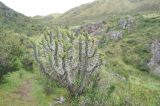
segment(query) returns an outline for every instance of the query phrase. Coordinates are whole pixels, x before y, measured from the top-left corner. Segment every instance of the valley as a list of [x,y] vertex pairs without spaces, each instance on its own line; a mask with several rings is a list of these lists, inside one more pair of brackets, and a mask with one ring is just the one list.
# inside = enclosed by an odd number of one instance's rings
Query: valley
[[1,2],[0,3],[0,86],[0,106],[160,106],[160,44],[160,0],[96,0],[96,1],[73,8],[62,14],[57,13],[46,16],[42,16],[28,17],[11,9]]

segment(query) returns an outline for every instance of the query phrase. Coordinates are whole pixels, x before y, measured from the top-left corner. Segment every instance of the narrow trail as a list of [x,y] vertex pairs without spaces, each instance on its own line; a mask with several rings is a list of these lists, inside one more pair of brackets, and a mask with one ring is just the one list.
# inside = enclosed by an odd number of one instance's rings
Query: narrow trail
[[19,89],[16,91],[15,92],[16,94],[17,92],[18,96],[19,94],[21,99],[29,101],[32,100],[32,96],[30,94],[32,87],[32,85],[30,81],[24,81]]
[[31,93],[32,91],[32,85],[31,81],[27,80],[28,81],[24,81],[18,89],[11,94],[16,96],[14,97],[17,97],[12,99],[16,101],[19,100],[17,101],[21,102],[22,105],[20,106],[26,106],[26,103],[30,105],[28,106],[38,106],[35,102],[35,100]]

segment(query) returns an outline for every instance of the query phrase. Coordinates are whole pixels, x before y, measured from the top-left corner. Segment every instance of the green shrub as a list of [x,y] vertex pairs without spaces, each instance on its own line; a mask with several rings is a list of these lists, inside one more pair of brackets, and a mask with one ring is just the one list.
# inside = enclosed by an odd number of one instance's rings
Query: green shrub
[[13,68],[12,70],[19,70],[22,66],[21,60],[19,58],[15,58],[11,64]]
[[23,57],[22,60],[23,68],[24,68],[29,71],[33,71],[34,69],[34,61],[33,57],[32,57],[28,55],[27,55]]
[[43,88],[43,92],[47,95],[49,95],[53,93],[56,88],[58,88],[56,83],[54,83],[56,82],[50,79],[46,76],[40,76],[38,79],[40,84],[41,84]]
[[5,33],[2,35],[0,35],[0,55],[1,53],[0,61],[0,76],[2,79],[3,75],[4,75],[10,72],[17,71],[21,68],[22,68],[22,58],[26,52],[27,49],[22,39],[22,36],[17,35],[13,33]]
[[[147,65],[150,60],[151,56],[151,52],[149,44],[139,44],[131,41],[131,42],[129,41],[129,45],[130,43],[132,44],[132,42],[135,46],[134,48],[128,47],[129,48],[125,47],[123,49],[123,59],[125,63],[132,65],[136,68],[142,71],[144,71],[148,72],[149,70],[149,69],[148,65]],[[128,44],[128,41],[127,42]]]

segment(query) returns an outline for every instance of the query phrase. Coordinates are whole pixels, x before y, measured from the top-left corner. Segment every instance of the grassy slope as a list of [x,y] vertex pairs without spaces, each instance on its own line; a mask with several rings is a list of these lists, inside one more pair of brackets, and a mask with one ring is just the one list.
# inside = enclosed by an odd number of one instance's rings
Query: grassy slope
[[[54,86],[54,92],[50,95],[46,95],[44,91],[44,85],[45,81],[42,80],[41,76],[39,76],[39,72],[28,72],[22,69],[22,70],[15,72],[9,74],[5,76],[5,79],[1,82],[0,83],[0,106],[46,106],[51,105],[49,104],[53,102],[53,99],[58,98],[58,97],[67,95],[65,90],[62,88],[56,88],[58,87]],[[6,6],[1,2],[0,3],[0,32],[1,30],[0,35],[10,34],[12,35],[16,34],[26,36],[41,35],[41,34],[45,29],[47,27],[40,23],[40,25],[37,21],[30,19],[32,18],[27,17],[22,14],[18,13],[15,11]],[[19,93],[21,88],[26,81],[32,82],[31,83],[31,90],[28,95],[30,96],[32,100],[23,100],[21,97],[21,93]],[[20,77],[22,74],[22,78]]]
[[[103,68],[101,84],[100,88],[105,87],[109,85],[115,85],[116,89],[109,100],[110,105],[112,104],[119,106],[120,104],[123,105],[126,103],[131,104],[137,106],[159,106],[160,104],[159,99],[160,101],[160,78],[150,74],[142,71],[143,67],[143,64],[139,66],[141,60],[146,61],[151,57],[148,52],[148,48],[149,44],[153,38],[160,37],[160,30],[159,26],[160,24],[160,20],[159,15],[144,15],[145,19],[140,22],[141,24],[137,30],[130,34],[126,33],[125,37],[121,40],[117,42],[110,42],[102,47],[102,52],[105,52],[105,60],[107,60],[107,64]],[[20,72],[16,72],[8,75],[5,79],[5,83],[0,85],[0,99],[0,105],[10,106],[12,104],[16,106],[18,105],[23,106],[30,106],[31,104],[35,104],[41,106],[48,106],[52,102],[53,98],[56,98],[62,95],[67,95],[65,90],[61,88],[55,88],[55,92],[51,96],[46,96],[43,91],[43,83],[38,81],[40,77],[38,73],[33,73],[22,71],[24,75],[22,79],[20,79]],[[12,93],[17,90],[25,80],[30,79],[32,82],[32,90],[31,94],[35,100],[31,102],[21,101],[17,96]],[[78,12],[81,16],[85,16],[89,13],[92,13],[91,17],[95,17],[95,14],[100,12],[94,11],[95,10],[84,11],[83,10]],[[67,17],[74,16],[72,13],[63,19],[67,22],[67,19],[73,19]],[[83,17],[77,18],[77,22],[78,21],[82,22]],[[98,6],[95,8],[103,7],[102,11],[107,6]],[[105,93],[103,88],[101,92]],[[100,15],[101,18],[97,18],[100,19],[104,17]],[[111,24],[115,20],[111,20]],[[127,53],[126,51],[127,48]]]
[[[44,93],[44,87],[43,89],[44,82],[40,76],[39,77],[39,73],[33,72],[35,73],[29,72],[28,72],[22,69],[22,70],[12,73],[11,73],[5,77],[4,81],[0,83],[0,106],[46,106],[50,105],[53,101],[55,99],[63,95],[63,96],[67,95],[65,90],[62,88],[57,88],[55,85],[54,90],[53,94],[47,95]],[[23,98],[20,93],[19,95],[19,90],[25,81],[30,81],[31,83],[31,90],[28,95],[30,96],[30,98],[29,100],[21,99]],[[21,76],[23,77],[20,77]]]
[[[145,61],[150,58],[150,53],[146,52],[148,49],[149,44],[153,38],[160,37],[160,30],[158,26],[160,25],[160,19],[158,14],[153,15],[149,14],[150,15],[144,15],[144,19],[140,19],[140,26],[132,33],[126,33],[123,39],[116,41],[111,41],[104,45],[101,50],[105,55],[104,59],[108,61],[102,69],[102,72],[99,91],[102,89],[102,93],[104,94],[108,92],[103,89],[110,85],[115,85],[115,90],[109,99],[107,99],[108,105],[111,106],[115,105],[116,106],[130,104],[134,106],[156,106],[160,105],[159,98],[160,100],[160,78],[150,74],[147,72],[142,71],[144,65],[139,66],[141,60]],[[22,71],[24,76],[20,80],[20,71],[8,75],[5,79],[6,83],[0,85],[0,95],[2,95],[0,98],[0,105],[10,106],[12,104],[16,106],[18,105],[25,106],[29,106],[35,104],[39,106],[47,106],[51,103],[53,99],[63,95],[63,96],[67,96],[67,92],[62,88],[56,88],[55,86],[54,92],[50,95],[45,95],[43,90],[44,85],[43,81],[37,72],[33,73]],[[19,95],[14,95],[13,92],[18,90],[23,81],[30,79],[32,83],[32,91],[30,95],[33,97],[33,101],[24,101],[19,99]],[[116,22],[112,23],[114,20],[110,20],[109,25],[114,23],[116,27]],[[125,51],[127,48],[127,52]]]
[[24,15],[17,12],[6,6],[1,2],[0,3],[0,24],[1,22],[0,27],[1,33],[8,31],[11,31],[17,33],[24,34],[28,36],[37,35],[44,31],[45,29],[44,25],[38,23],[37,21],[33,20],[30,18]]
[[36,20],[41,23],[44,24],[50,25],[51,24],[55,22],[53,21],[61,16],[61,14],[59,13],[53,13],[55,14],[51,14],[46,16],[35,16],[31,18],[34,20]]
[[72,9],[60,16],[56,21],[57,23],[68,24],[70,25],[71,24],[83,23],[90,20],[98,20],[102,19],[106,17],[108,17],[109,14],[132,13],[138,12],[149,11],[160,10],[160,1],[158,0],[142,0],[142,2],[131,2],[128,0],[96,0],[95,2],[82,5],[78,7]]
[[[158,27],[160,24],[160,18],[155,15],[154,16],[149,14],[150,15],[145,15],[144,18],[139,22],[141,23],[139,27],[132,33],[126,33],[126,34],[123,39],[115,42],[113,41],[108,42],[106,46],[103,46],[102,50],[106,55],[105,60],[107,60],[107,63],[103,69],[105,74],[102,75],[102,79],[101,83],[105,86],[109,84],[113,85],[117,88],[116,89],[109,100],[108,101],[113,104],[109,104],[112,105],[124,105],[128,104],[135,106],[159,106],[160,104],[160,78],[151,74],[147,72],[148,68],[144,70],[147,67],[146,62],[149,61],[151,56],[150,51],[150,44],[152,40],[158,37],[160,37],[160,28]],[[144,64],[141,63],[146,63]]]

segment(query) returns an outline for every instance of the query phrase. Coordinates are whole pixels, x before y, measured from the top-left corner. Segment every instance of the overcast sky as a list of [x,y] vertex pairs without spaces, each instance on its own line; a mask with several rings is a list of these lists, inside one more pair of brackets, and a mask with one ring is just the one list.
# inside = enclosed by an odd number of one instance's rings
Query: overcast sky
[[53,13],[63,13],[72,8],[80,5],[83,4],[94,1],[95,0],[0,0],[1,1],[6,5],[15,10],[16,11],[17,11],[28,16],[43,15],[43,16],[46,15]]

